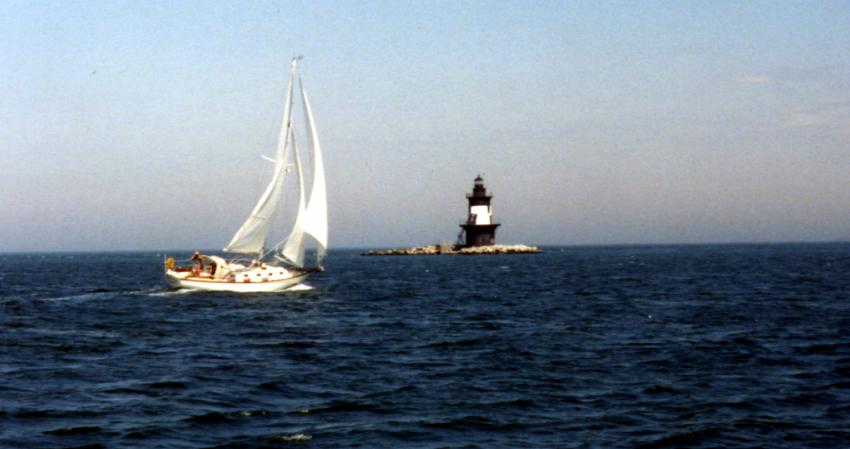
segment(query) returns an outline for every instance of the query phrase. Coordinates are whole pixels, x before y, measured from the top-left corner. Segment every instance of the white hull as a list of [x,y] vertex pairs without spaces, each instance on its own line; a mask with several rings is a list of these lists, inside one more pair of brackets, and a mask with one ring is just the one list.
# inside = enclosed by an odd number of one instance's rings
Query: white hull
[[245,293],[256,292],[266,292],[281,291],[296,285],[305,281],[312,272],[310,271],[291,271],[292,276],[283,279],[269,280],[250,282],[239,282],[220,279],[201,278],[192,276],[186,277],[183,273],[170,270],[166,270],[165,276],[168,283],[173,287],[188,288],[201,290],[216,291],[241,292]]

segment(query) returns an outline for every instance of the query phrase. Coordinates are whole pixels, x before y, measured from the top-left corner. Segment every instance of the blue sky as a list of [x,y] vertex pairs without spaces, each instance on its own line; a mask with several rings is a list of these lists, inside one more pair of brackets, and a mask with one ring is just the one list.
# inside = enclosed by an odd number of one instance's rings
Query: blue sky
[[414,245],[454,238],[465,215],[465,193],[480,172],[493,193],[501,243],[584,244],[834,240],[850,238],[850,3],[841,2],[248,2],[5,2],[0,10],[0,251],[222,248],[247,214],[270,173],[258,155],[273,153],[290,56],[303,53],[301,73],[311,98],[327,164],[332,247]]

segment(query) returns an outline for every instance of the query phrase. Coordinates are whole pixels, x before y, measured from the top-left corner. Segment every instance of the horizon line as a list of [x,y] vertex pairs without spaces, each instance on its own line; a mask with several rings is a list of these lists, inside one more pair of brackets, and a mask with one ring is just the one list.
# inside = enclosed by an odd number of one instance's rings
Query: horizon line
[[[542,248],[563,248],[567,247],[578,248],[601,247],[640,247],[663,246],[734,246],[757,245],[790,245],[813,244],[850,244],[850,239],[834,239],[830,240],[752,241],[708,242],[678,242],[656,243],[580,243],[558,244],[528,244],[528,246],[536,246]],[[93,254],[126,253],[179,253],[199,251],[206,253],[224,253],[222,250],[206,249],[113,249],[91,250],[0,250],[0,255],[31,254]],[[328,248],[328,251],[337,250],[365,250],[403,248],[437,245],[440,243],[421,245],[362,246],[343,246]],[[501,245],[510,245],[514,243],[504,243]]]

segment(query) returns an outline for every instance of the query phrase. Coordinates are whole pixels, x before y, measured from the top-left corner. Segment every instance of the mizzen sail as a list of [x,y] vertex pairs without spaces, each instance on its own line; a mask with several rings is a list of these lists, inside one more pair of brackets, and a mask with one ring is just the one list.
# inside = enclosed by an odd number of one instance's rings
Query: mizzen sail
[[304,265],[305,253],[303,223],[306,212],[303,174],[298,149],[293,138],[292,142],[294,159],[299,197],[299,204],[294,226],[286,241],[282,254],[284,258],[297,267],[302,268]]
[[308,137],[308,143],[312,156],[312,165],[313,171],[311,191],[302,227],[305,233],[310,235],[317,241],[317,266],[321,267],[326,252],[328,237],[327,200],[326,193],[325,176],[320,144],[318,138],[308,98],[302,84],[301,91],[304,107],[304,112]]

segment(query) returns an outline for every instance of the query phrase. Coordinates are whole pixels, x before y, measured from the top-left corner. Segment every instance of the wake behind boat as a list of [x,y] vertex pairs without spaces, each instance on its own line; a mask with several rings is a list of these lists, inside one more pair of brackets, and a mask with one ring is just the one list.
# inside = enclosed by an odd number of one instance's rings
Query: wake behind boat
[[[263,292],[283,290],[303,282],[310,274],[323,270],[322,262],[326,253],[328,232],[325,177],[320,146],[308,99],[299,78],[301,99],[303,103],[307,140],[312,163],[311,189],[308,201],[305,194],[303,172],[292,124],[293,87],[299,58],[293,58],[286,97],[286,102],[279,140],[274,158],[266,158],[274,164],[274,172],[270,181],[250,215],[223,250],[237,256],[230,259],[214,255],[204,255],[196,252],[186,266],[178,266],[172,257],[165,261],[165,277],[169,284],[175,287],[237,292]],[[299,202],[294,224],[287,237],[273,245],[267,246],[272,224],[282,202],[285,177],[293,165],[295,169]],[[304,239],[309,236],[316,244],[315,266],[307,267],[305,261],[306,248]]]

